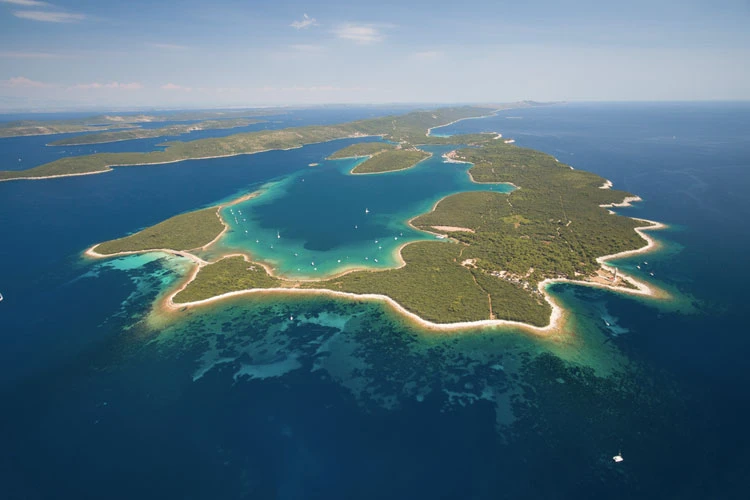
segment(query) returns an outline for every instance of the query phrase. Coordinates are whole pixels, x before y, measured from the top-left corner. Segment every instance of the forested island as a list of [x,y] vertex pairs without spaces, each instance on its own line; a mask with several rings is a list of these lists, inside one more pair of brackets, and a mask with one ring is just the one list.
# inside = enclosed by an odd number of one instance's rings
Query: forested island
[[[157,123],[171,121],[197,121],[201,120],[218,121],[261,116],[283,113],[283,110],[276,108],[266,108],[262,109],[236,110],[227,110],[183,111],[166,114],[148,114],[144,113],[110,114],[79,118],[55,120],[23,120],[0,123],[0,138],[41,135],[53,135],[67,133],[108,131],[114,129],[140,128],[141,124],[148,123]],[[95,142],[73,142],[67,144],[91,144]]]
[[370,157],[379,153],[396,149],[397,145],[383,142],[364,142],[353,144],[335,152],[327,158],[332,160],[365,157]]
[[129,129],[112,131],[67,138],[51,142],[49,146],[63,146],[96,144],[129,140],[135,139],[154,138],[166,136],[175,136],[187,134],[193,131],[227,129],[243,127],[253,124],[262,123],[262,120],[242,118],[234,119],[209,120],[191,124],[181,124],[158,128],[140,128],[134,127]]
[[365,161],[357,165],[352,171],[353,174],[366,174],[381,173],[408,169],[431,156],[431,154],[415,148],[406,149],[401,148],[382,152],[372,156]]
[[[244,254],[231,254],[204,261],[188,251],[205,247],[218,239],[225,229],[218,206],[181,215],[128,237],[97,245],[87,252],[94,257],[161,249],[192,255],[198,268],[168,300],[169,308],[179,308],[246,291],[329,292],[389,298],[404,310],[434,326],[512,321],[542,329],[550,324],[554,306],[545,292],[545,283],[568,280],[653,296],[655,290],[623,274],[617,275],[604,264],[604,257],[651,248],[652,242],[641,230],[659,228],[659,224],[616,215],[605,207],[635,198],[629,193],[610,189],[606,180],[597,175],[572,168],[549,155],[500,141],[487,134],[441,138],[426,135],[428,122],[436,121],[446,123],[473,114],[465,108],[452,108],[428,112],[411,113],[398,120],[391,117],[317,129],[318,135],[345,133],[381,135],[399,145],[367,146],[356,144],[333,154],[332,159],[369,153],[373,159],[401,151],[428,154],[416,149],[419,144],[467,144],[446,155],[448,160],[472,163],[469,173],[477,183],[510,183],[518,188],[509,193],[483,191],[460,193],[443,198],[432,210],[407,222],[415,228],[441,236],[441,241],[416,241],[400,247],[401,267],[383,270],[353,270],[325,280],[297,280],[274,275],[272,269]],[[384,121],[395,133],[375,134]],[[305,138],[311,137],[309,130],[298,133]],[[474,115],[487,111],[473,110]]]

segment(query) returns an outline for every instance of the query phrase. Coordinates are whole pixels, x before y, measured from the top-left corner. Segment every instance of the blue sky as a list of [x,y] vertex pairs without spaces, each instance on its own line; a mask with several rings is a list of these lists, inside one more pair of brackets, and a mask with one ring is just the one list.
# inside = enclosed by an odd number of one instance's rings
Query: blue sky
[[59,107],[180,107],[337,103],[429,102],[503,102],[523,99],[546,100],[693,100],[750,99],[750,1],[634,0],[628,2],[584,1],[431,1],[413,0],[366,2],[332,0],[315,2],[277,1],[172,1],[0,0],[0,109]]

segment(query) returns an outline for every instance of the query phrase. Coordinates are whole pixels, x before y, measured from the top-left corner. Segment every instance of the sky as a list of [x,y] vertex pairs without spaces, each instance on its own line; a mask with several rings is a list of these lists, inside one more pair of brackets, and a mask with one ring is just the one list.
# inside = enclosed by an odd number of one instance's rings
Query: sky
[[506,1],[381,0],[374,2],[319,0],[312,2],[276,0],[127,0],[0,0],[0,110],[16,110],[169,107],[215,107],[351,103],[496,103],[520,100],[555,101],[750,100],[750,0],[631,0],[627,2],[546,0]]

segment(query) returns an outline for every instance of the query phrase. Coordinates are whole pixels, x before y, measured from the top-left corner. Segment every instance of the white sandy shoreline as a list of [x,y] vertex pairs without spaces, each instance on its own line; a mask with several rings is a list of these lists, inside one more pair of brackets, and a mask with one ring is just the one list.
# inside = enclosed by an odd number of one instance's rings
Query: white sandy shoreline
[[[257,294],[308,295],[319,295],[356,300],[374,300],[384,302],[405,318],[428,330],[444,332],[451,332],[474,329],[505,327],[518,328],[533,334],[546,335],[557,332],[561,329],[566,312],[554,299],[547,290],[548,286],[559,283],[567,283],[609,290],[627,294],[657,298],[667,298],[667,293],[621,272],[621,276],[637,287],[633,289],[586,281],[561,278],[548,278],[538,283],[538,289],[552,308],[549,322],[546,326],[540,327],[517,321],[505,320],[486,320],[450,323],[437,323],[427,320],[408,310],[389,296],[380,294],[360,294],[322,289],[305,289],[286,287],[241,290],[229,292],[198,301],[183,303],[174,303],[173,298],[193,281],[201,267],[210,263],[203,261],[198,263],[188,278],[180,287],[169,294],[163,302],[163,306],[166,310],[171,311],[214,304],[228,298]],[[638,219],[650,223],[648,227],[634,229],[646,241],[646,245],[641,248],[604,256],[597,258],[603,269],[612,270],[610,266],[605,265],[607,261],[649,252],[658,245],[645,231],[662,229],[668,226],[657,222]],[[396,250],[400,263],[399,267],[406,265],[400,251],[409,243],[405,243]],[[221,258],[240,255],[248,262],[258,263],[249,259],[245,254],[231,254]],[[349,269],[337,275],[347,274],[359,269]],[[272,275],[271,271],[266,265],[260,264]],[[295,280],[313,282],[318,280]],[[419,230],[436,235],[429,231]],[[412,227],[410,219],[407,223]]]
[[[403,168],[392,170],[373,172],[356,172],[354,171],[365,162],[359,164],[352,168],[349,172],[350,175],[371,175],[384,174],[392,172],[404,171],[415,167],[419,164],[433,157],[433,153],[427,152],[429,156],[426,157],[409,166]],[[365,155],[371,158],[376,155]]]
[[493,111],[488,114],[480,116],[472,117],[461,118],[448,123],[442,125],[438,125],[428,128],[427,133],[426,131],[426,136],[431,136],[432,130],[438,128],[446,127],[459,122],[466,120],[477,119],[481,119],[496,116],[500,111],[504,111],[505,109],[501,108]]

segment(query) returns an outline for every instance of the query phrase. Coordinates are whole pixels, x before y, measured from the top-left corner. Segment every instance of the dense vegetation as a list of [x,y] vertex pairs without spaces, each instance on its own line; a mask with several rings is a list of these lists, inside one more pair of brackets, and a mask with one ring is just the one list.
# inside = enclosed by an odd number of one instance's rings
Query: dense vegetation
[[97,125],[75,124],[48,122],[23,121],[5,123],[0,125],[0,138],[43,135],[52,135],[68,133],[90,132],[106,130],[131,128],[136,127],[136,125],[125,123],[117,124]]
[[79,145],[104,143],[136,139],[153,138],[168,136],[174,136],[186,134],[194,131],[218,129],[228,129],[247,126],[253,124],[262,122],[262,120],[258,120],[243,118],[236,119],[210,120],[192,124],[188,124],[172,125],[167,127],[151,129],[136,128],[78,136],[63,139],[50,143],[51,146]]
[[[493,311],[496,319],[518,320],[537,325],[544,325],[549,321],[550,307],[539,294],[531,294],[521,288],[496,279],[491,280],[462,263],[465,246],[448,242],[432,242],[414,242],[403,248],[402,255],[407,264],[399,269],[380,271],[357,271],[326,282],[303,285],[312,288],[322,288],[355,293],[376,293],[389,296],[408,310],[427,320],[438,323],[489,320]],[[492,302],[492,312],[490,308],[490,298]]]
[[475,164],[469,172],[477,182],[509,182],[521,187],[507,195],[492,193],[462,193],[443,200],[432,213],[421,216],[413,221],[414,226],[425,228],[439,225],[469,227],[475,233],[461,232],[450,233],[452,237],[470,246],[464,255],[477,260],[477,267],[489,272],[503,270],[518,276],[530,274],[523,280],[533,286],[540,280],[549,277],[566,277],[587,276],[599,268],[596,257],[643,246],[643,241],[633,229],[644,224],[629,218],[612,215],[598,205],[622,201],[629,193],[615,190],[599,189],[605,180],[592,173],[572,169],[544,153],[497,142],[492,142],[479,149],[468,148],[459,152],[462,158]]
[[431,156],[431,154],[417,149],[397,149],[399,150],[386,151],[373,156],[356,166],[351,172],[355,174],[363,174],[378,173],[408,169],[412,167],[418,163]]
[[328,159],[338,159],[371,156],[385,151],[392,150],[397,147],[393,144],[382,142],[366,142],[353,144],[335,152],[328,157]]
[[[428,143],[443,144],[448,142],[446,138],[425,137],[427,129],[463,118],[487,114],[491,109],[466,106],[423,112],[415,112],[404,115],[365,120],[332,126],[311,126],[235,134],[227,137],[202,139],[186,142],[177,141],[168,143],[166,150],[146,153],[103,153],[85,156],[64,158],[26,170],[14,171],[0,171],[0,180],[105,172],[113,166],[147,165],[185,160],[253,153],[268,150],[290,149],[313,143],[324,142],[340,138],[382,135],[391,140],[404,141],[409,144]],[[471,137],[483,138],[488,136],[476,135]],[[470,143],[462,139],[462,143]]]
[[248,262],[241,256],[231,256],[202,267],[195,279],[172,299],[176,304],[192,302],[207,299],[224,293],[255,288],[270,288],[279,286],[280,280],[269,275],[262,266]]
[[224,228],[218,215],[216,206],[200,210],[178,215],[129,236],[99,244],[94,249],[97,253],[106,254],[154,249],[188,250],[200,247],[212,241]]

